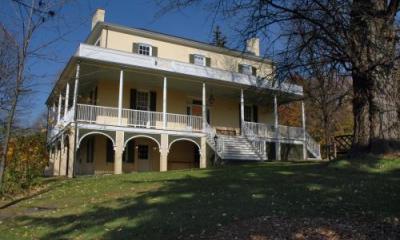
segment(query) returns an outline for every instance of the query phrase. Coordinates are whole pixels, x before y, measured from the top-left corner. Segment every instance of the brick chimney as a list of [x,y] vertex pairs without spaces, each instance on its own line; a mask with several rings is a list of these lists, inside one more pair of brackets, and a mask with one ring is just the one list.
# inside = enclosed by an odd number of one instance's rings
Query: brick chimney
[[100,9],[96,9],[95,13],[93,14],[92,21],[92,28],[90,29],[94,30],[93,29],[98,22],[104,22],[105,16],[105,11],[106,10],[98,8]]
[[256,56],[260,56],[260,47],[259,38],[251,38],[246,41],[246,52],[248,52],[254,54]]

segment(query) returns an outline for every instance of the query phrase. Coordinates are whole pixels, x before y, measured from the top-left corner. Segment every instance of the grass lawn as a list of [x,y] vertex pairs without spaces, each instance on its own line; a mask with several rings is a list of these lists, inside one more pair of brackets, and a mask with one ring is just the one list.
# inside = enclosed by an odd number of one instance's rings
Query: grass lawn
[[113,176],[80,177],[70,180],[59,180],[48,183],[48,191],[0,211],[0,239],[6,239],[142,239],[153,239],[198,238],[202,236],[211,236],[220,229],[235,223],[266,216],[290,219],[339,219],[344,222],[358,221],[375,222],[396,222],[400,216],[400,159],[371,159],[352,162],[342,160],[331,163],[265,163],[230,166],[216,169],[177,171],[161,173],[136,173]]

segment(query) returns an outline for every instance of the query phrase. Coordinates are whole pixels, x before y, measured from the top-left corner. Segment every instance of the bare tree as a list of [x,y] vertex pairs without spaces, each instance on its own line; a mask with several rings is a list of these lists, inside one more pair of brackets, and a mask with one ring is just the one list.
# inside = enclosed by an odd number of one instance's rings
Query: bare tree
[[[161,6],[160,12],[165,12],[201,3],[209,10],[222,15],[226,18],[236,22],[237,31],[245,38],[256,35],[262,35],[267,36],[271,27],[280,27],[280,33],[274,40],[279,39],[287,42],[277,58],[277,78],[282,80],[302,69],[323,64],[336,68],[335,73],[352,76],[354,126],[354,141],[352,150],[353,154],[366,153],[385,153],[396,152],[400,150],[400,115],[395,104],[400,101],[397,92],[396,81],[392,76],[392,70],[394,65],[397,41],[395,17],[399,9],[400,0],[261,0],[247,0],[243,1],[231,0],[204,1],[196,0],[170,0],[160,2]],[[313,47],[314,61],[304,61],[303,54]]]
[[54,39],[33,47],[32,42],[39,31],[43,26],[55,18],[56,14],[65,3],[65,1],[35,0],[28,1],[22,0],[9,0],[16,12],[16,24],[7,24],[0,23],[2,34],[13,40],[10,43],[15,50],[11,59],[16,59],[12,64],[13,70],[6,80],[8,88],[8,95],[3,107],[1,116],[4,120],[4,136],[2,139],[2,145],[0,163],[0,190],[2,185],[10,139],[12,134],[18,106],[24,94],[29,90],[28,86],[27,64],[30,59],[35,56],[44,48],[55,41]]

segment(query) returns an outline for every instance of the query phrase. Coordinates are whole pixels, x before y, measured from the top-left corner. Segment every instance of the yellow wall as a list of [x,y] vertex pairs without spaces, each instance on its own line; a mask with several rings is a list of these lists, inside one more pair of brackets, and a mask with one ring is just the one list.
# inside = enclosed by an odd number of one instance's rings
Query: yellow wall
[[[205,56],[211,58],[211,67],[238,72],[238,64],[248,64],[257,68],[257,76],[267,76],[271,74],[272,68],[271,64],[259,62],[234,56],[214,52],[177,44],[176,43],[166,42],[154,39],[142,37],[120,32],[109,30],[103,30],[101,38],[101,47],[106,47],[112,49],[128,52],[132,52],[133,43],[145,43],[154,46],[158,48],[158,57],[168,59],[189,63],[189,54],[200,54]],[[106,41],[106,31],[108,31],[107,38],[107,44]]]
[[[213,105],[209,106],[211,118],[211,126],[221,128],[234,129],[239,133],[239,99],[229,99],[216,96]],[[97,105],[104,106],[117,107],[118,97],[118,89],[116,81],[99,81],[98,88],[98,94]],[[186,109],[192,97],[182,91],[168,90],[167,108],[169,113],[186,114]],[[162,89],[160,88],[146,89],[139,86],[134,82],[124,81],[124,87],[123,108],[130,108],[130,91],[132,88],[153,91],[157,91],[157,102],[156,111],[162,112]],[[258,105],[258,122],[273,124],[274,119],[273,116],[273,109]]]

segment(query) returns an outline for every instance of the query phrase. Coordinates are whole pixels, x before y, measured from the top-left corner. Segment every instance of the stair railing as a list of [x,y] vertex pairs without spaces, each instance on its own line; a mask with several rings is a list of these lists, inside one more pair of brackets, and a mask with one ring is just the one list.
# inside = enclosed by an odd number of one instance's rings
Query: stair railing
[[250,129],[247,122],[243,122],[242,125],[243,132],[245,137],[249,140],[253,148],[254,148],[258,155],[264,157],[266,153],[265,146],[265,141],[260,140],[253,130]]
[[309,134],[310,133],[306,132],[306,145],[308,150],[317,158],[321,158],[321,155],[320,144],[315,141]]
[[222,136],[218,136],[216,132],[216,129],[211,127],[207,122],[205,125],[205,131],[207,135],[206,138],[208,144],[221,159],[223,158],[224,148],[224,139]]

